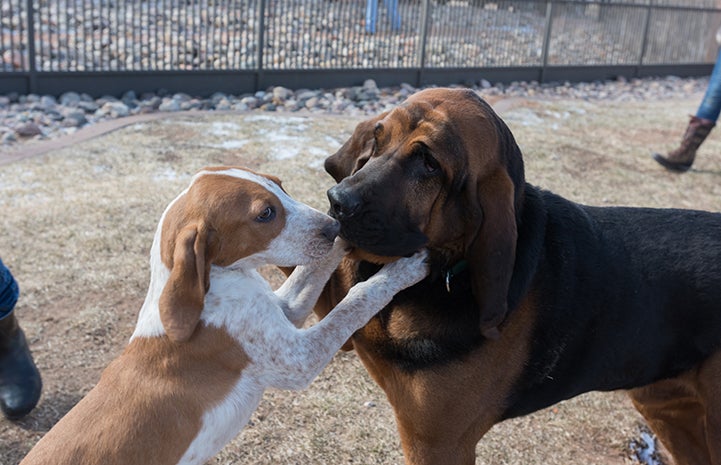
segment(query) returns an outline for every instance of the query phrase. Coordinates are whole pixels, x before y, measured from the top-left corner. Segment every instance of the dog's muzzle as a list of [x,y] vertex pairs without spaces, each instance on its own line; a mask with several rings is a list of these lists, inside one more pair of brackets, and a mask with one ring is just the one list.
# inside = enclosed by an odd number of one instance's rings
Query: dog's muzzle
[[330,204],[329,215],[340,222],[340,236],[355,246],[373,254],[383,256],[409,256],[425,245],[427,239],[407,217],[399,212],[392,212],[378,206],[378,202],[366,201],[356,188],[348,187],[341,183],[328,190],[328,197]]

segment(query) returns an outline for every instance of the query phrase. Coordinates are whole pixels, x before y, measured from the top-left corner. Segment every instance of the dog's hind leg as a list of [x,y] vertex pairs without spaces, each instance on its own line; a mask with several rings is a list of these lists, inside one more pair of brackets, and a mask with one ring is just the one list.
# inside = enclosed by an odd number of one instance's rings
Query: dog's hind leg
[[706,440],[712,465],[721,465],[721,351],[719,351],[703,363],[699,375],[699,382],[705,408],[706,418]]
[[695,368],[675,378],[660,381],[628,392],[635,406],[648,422],[651,428],[674,458],[676,465],[721,465],[721,351],[708,359]]

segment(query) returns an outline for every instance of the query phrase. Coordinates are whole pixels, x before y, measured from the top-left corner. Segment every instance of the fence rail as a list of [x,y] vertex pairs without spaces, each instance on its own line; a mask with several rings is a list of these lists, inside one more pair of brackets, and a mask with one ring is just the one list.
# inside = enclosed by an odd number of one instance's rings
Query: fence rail
[[0,94],[8,92],[58,94],[67,90],[80,90],[94,95],[119,93],[129,89],[139,91],[165,89],[203,95],[217,91],[245,94],[275,84],[293,88],[353,85],[373,77],[381,86],[407,82],[417,86],[433,83],[528,80],[585,80],[672,74],[684,76],[709,74],[716,56],[715,32],[721,21],[720,0],[369,0],[365,3],[358,0],[3,0],[0,10]]

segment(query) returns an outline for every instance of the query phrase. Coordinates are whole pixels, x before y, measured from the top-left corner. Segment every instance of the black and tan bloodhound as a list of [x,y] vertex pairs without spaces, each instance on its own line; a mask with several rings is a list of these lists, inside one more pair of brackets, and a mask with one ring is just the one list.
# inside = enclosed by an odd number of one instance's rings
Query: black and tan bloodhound
[[359,124],[351,138],[324,165],[338,183],[328,191],[331,214],[341,222],[341,235],[357,248],[333,275],[316,310],[321,317],[343,297],[349,286],[370,276],[381,263],[428,248],[432,273],[427,279],[401,293],[350,341],[394,409],[407,464],[462,465],[474,464],[476,443],[496,422],[530,413],[588,391],[625,389],[679,465],[721,464],[721,214],[685,210],[583,206],[526,183],[522,155],[507,125],[471,90],[438,88],[418,92],[397,108]]

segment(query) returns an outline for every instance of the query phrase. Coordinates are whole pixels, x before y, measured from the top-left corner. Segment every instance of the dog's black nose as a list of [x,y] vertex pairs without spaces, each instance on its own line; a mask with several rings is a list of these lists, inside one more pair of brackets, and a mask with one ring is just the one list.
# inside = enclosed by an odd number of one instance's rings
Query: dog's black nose
[[332,241],[336,238],[340,231],[340,222],[333,220],[321,229],[321,234],[330,241]]
[[360,196],[353,192],[339,185],[337,185],[328,190],[328,196],[330,203],[330,215],[339,220],[353,216],[359,212],[362,202]]

